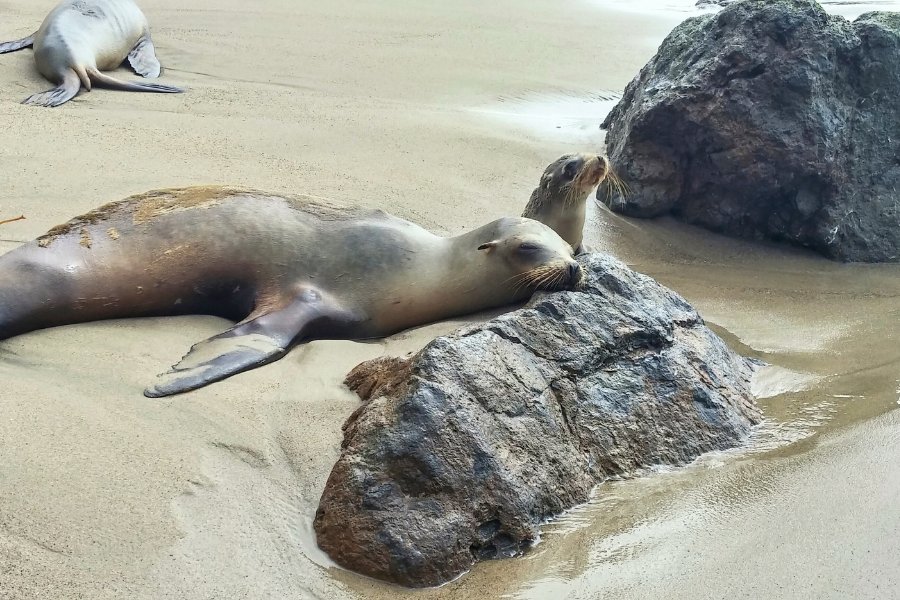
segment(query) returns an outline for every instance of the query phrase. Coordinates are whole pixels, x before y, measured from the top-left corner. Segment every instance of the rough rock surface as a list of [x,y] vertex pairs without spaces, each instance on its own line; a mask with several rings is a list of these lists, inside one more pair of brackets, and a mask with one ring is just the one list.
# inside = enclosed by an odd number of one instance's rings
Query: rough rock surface
[[700,7],[721,6],[726,6],[740,0],[697,0],[696,6]]
[[580,257],[588,280],[579,292],[538,293],[524,308],[437,339],[409,359],[387,358],[361,363],[346,380],[367,401],[345,422],[342,453],[327,482],[314,523],[319,545],[339,564],[370,576],[410,586],[433,586],[457,577],[478,560],[519,554],[537,539],[541,522],[587,500],[593,487],[611,476],[626,476],[653,465],[684,465],[704,452],[738,446],[761,417],[748,389],[753,365],[729,349],[681,297],[609,256],[594,254]]
[[866,13],[852,23],[839,16],[830,16],[813,0],[742,0],[715,14],[687,19],[668,36],[653,59],[627,87],[623,98],[606,119],[608,155],[614,168],[632,190],[624,199],[602,187],[597,196],[614,210],[631,216],[651,217],[671,212],[683,220],[731,235],[782,240],[812,248],[836,260],[877,262],[900,260],[900,13]]

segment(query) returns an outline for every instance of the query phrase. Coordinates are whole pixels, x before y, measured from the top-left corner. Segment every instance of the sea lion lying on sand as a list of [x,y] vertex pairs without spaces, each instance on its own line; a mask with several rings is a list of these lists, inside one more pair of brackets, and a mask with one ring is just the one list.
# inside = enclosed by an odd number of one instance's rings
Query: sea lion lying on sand
[[412,223],[377,210],[344,207],[312,199],[223,187],[197,187],[149,192],[106,205],[74,219],[0,257],[0,340],[40,328],[102,319],[191,314],[212,314],[239,321],[233,328],[193,346],[186,356],[144,393],[152,398],[191,390],[281,358],[294,344],[315,339],[356,339],[382,337],[410,327],[520,301],[539,289],[570,289],[583,277],[570,245],[544,224],[525,218],[504,218],[451,238],[439,237]]

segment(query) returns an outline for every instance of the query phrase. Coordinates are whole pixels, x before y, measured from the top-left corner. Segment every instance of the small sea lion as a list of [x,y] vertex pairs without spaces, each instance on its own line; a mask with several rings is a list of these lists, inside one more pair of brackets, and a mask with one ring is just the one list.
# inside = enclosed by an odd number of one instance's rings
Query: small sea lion
[[607,159],[601,155],[581,153],[565,155],[551,163],[545,170],[538,185],[533,192],[522,216],[540,221],[553,229],[579,253],[584,251],[582,243],[586,211],[586,201],[590,191],[611,174]]
[[521,301],[538,289],[571,289],[583,275],[570,246],[546,225],[526,218],[504,218],[451,238],[440,237],[412,223],[377,210],[350,208],[308,198],[223,187],[195,187],[150,192],[106,205],[74,219],[0,257],[0,339],[47,327],[104,319],[189,314],[211,314],[239,321],[233,328],[193,346],[184,358],[144,393],[154,398],[188,391],[281,358],[294,344],[315,339],[356,339],[382,337],[410,327]]
[[64,0],[51,11],[35,33],[25,38],[0,44],[0,54],[14,51],[33,46],[35,63],[40,73],[58,87],[28,97],[22,103],[43,106],[59,106],[74,97],[82,87],[90,92],[92,85],[128,91],[167,93],[181,93],[183,89],[155,83],[122,81],[100,72],[117,68],[127,59],[134,71],[141,76],[154,78],[159,76],[161,67],[156,55],[146,17],[132,0]]

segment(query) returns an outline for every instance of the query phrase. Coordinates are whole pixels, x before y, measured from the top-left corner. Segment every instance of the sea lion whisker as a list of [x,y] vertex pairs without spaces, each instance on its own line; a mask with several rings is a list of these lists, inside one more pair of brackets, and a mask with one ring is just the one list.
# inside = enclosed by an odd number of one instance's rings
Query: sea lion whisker
[[554,268],[550,266],[544,265],[535,269],[530,272],[532,276],[527,281],[527,286],[538,288],[543,280]]
[[[520,281],[531,276],[533,276],[534,270],[527,271],[512,276],[506,279],[503,283],[506,283],[512,281]],[[539,269],[544,267],[538,267]]]
[[562,268],[554,271],[549,279],[545,284],[545,289],[556,289],[563,275]]
[[558,289],[563,280],[564,275],[562,272],[558,272],[550,282],[548,285],[548,289]]
[[624,197],[625,193],[625,191],[621,181],[616,177],[613,177],[612,180],[618,194]]
[[519,281],[514,285],[513,289],[514,293],[518,293],[521,289],[528,287],[529,281],[528,279],[524,279]]
[[613,199],[617,195],[621,195],[622,191],[620,185],[615,176],[611,174],[607,180],[606,191],[606,199],[607,203]]
[[539,277],[536,277],[529,280],[527,287],[535,289],[538,289],[539,283]]
[[630,192],[630,189],[626,182],[618,175],[618,173],[613,172],[614,176],[616,179],[623,187],[627,192]]
[[531,277],[523,279],[515,286],[514,291],[516,294],[520,289],[525,289],[531,286],[534,279],[533,274]]
[[630,189],[624,181],[619,177],[617,173],[610,168],[610,179],[615,186],[618,192],[623,198],[627,197],[630,193]]
[[537,268],[539,269],[534,270],[526,271],[508,279],[514,280],[515,284],[514,290],[516,293],[520,289],[528,285],[535,276],[536,275],[535,270],[539,271],[542,267]]
[[538,289],[545,289],[547,284],[552,278],[556,276],[556,269],[550,269],[546,272],[545,272],[535,286]]
[[527,281],[523,281],[516,285],[514,289],[514,293],[518,293],[520,290],[529,288],[530,286],[530,281],[526,280]]
[[535,285],[535,289],[547,289],[547,285],[550,280],[555,276],[555,273],[549,272],[551,273],[545,273]]

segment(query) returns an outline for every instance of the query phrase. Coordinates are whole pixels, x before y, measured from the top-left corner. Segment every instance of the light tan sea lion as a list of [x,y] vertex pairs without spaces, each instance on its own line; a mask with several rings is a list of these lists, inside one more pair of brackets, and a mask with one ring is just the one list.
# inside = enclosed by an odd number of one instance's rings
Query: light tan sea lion
[[213,314],[240,322],[231,329],[193,346],[184,358],[144,393],[153,398],[191,390],[281,358],[294,344],[315,339],[358,339],[387,336],[400,330],[525,299],[537,289],[561,289],[575,287],[583,276],[570,246],[547,226],[526,218],[503,218],[453,238],[439,237],[414,224],[380,211],[343,207],[316,200],[222,187],[199,187],[148,192],[103,206],[53,229],[38,239],[0,257],[0,339],[47,327],[102,319],[189,314]]
[[127,91],[170,93],[183,92],[180,88],[154,83],[121,81],[99,71],[118,68],[126,59],[136,73],[144,77],[158,77],[161,69],[151,38],[146,18],[133,0],[64,0],[52,10],[44,20],[37,32],[25,38],[0,44],[0,53],[16,51],[33,45],[35,63],[40,73],[58,87],[26,98],[22,103],[43,106],[58,106],[73,98],[82,86],[89,92],[93,85]]
[[522,216],[540,221],[553,229],[579,253],[584,251],[582,243],[586,211],[586,200],[591,191],[595,187],[610,174],[609,164],[605,157],[594,154],[571,154],[560,157],[545,169],[538,186],[534,189]]

